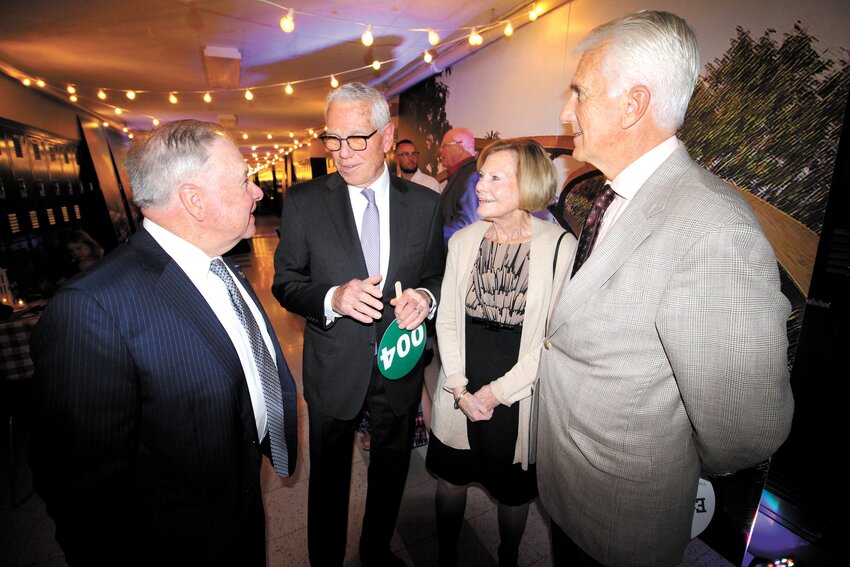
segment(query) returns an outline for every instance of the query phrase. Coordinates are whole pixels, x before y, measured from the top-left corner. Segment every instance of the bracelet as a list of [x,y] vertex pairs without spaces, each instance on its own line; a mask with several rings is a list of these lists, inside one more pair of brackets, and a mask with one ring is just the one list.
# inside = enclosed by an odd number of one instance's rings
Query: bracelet
[[459,407],[459,403],[460,401],[468,392],[466,388],[464,388],[460,394],[460,395],[454,397],[454,409],[460,409]]

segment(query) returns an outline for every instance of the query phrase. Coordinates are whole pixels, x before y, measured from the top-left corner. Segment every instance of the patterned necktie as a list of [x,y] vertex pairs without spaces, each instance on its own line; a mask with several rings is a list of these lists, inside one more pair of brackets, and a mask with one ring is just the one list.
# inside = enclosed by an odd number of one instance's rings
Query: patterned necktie
[[380,273],[380,221],[379,212],[376,204],[374,191],[370,188],[365,188],[360,193],[367,199],[368,203],[363,215],[361,230],[361,245],[369,276]]
[[217,258],[211,262],[210,271],[220,278],[226,286],[232,306],[248,335],[254,360],[260,375],[263,395],[267,413],[270,444],[273,463],[276,473],[280,476],[288,476],[288,452],[284,432],[283,400],[279,376],[276,367],[252,313],[222,260]]
[[592,250],[602,222],[605,212],[612,202],[615,194],[610,185],[606,183],[603,189],[598,193],[588,214],[581,232],[573,268],[572,275],[574,276],[589,256]]

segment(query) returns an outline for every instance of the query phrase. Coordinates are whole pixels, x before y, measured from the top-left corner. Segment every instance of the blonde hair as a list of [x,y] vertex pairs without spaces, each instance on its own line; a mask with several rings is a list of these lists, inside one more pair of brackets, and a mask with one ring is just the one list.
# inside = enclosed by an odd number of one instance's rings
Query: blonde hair
[[516,138],[512,139],[497,140],[487,145],[480,153],[477,160],[477,166],[480,170],[489,155],[504,151],[513,154],[517,162],[517,181],[520,193],[519,202],[519,208],[529,212],[539,211],[549,205],[554,195],[556,188],[556,175],[555,168],[545,150],[539,143],[530,139]]

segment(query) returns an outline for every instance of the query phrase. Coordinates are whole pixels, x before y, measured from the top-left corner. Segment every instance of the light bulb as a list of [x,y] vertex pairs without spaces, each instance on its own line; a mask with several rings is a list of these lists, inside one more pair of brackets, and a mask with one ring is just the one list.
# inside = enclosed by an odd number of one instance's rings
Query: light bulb
[[309,130],[308,128],[308,134],[312,136],[314,133],[314,129],[310,128]]
[[243,139],[246,140],[248,139],[248,135],[247,133],[243,133],[242,136]]
[[121,108],[117,107],[115,107],[114,111],[116,115],[121,115],[123,111],[122,110]]
[[45,81],[44,81],[41,79],[37,79],[36,81],[36,85],[41,88],[44,88],[46,85]]
[[130,100],[134,100],[136,97],[136,92],[132,90],[130,90],[126,92],[126,97]]
[[77,95],[73,94],[72,93],[69,98],[71,102],[77,102],[78,100],[78,99]]
[[97,97],[101,100],[105,100],[107,97],[106,93],[103,89],[99,89],[97,95]]
[[483,41],[482,35],[478,34],[477,30],[474,26],[470,33],[469,37],[469,41],[470,45],[474,46],[481,45]]
[[122,128],[122,132],[124,133],[128,133],[129,130],[126,126]]
[[529,20],[534,22],[537,18],[539,14],[538,12],[538,8],[536,4],[532,4],[532,8],[529,12]]
[[74,85],[70,84],[68,84],[66,88],[67,92],[70,94],[74,94],[76,93],[76,89]]
[[153,118],[152,121],[152,123],[154,126],[158,126],[160,123],[159,119],[155,118]]
[[294,29],[294,9],[290,8],[286,16],[280,20],[280,26],[283,31],[287,33],[291,33]]
[[206,92],[203,97],[204,102],[207,103],[211,103],[212,99],[211,94],[208,92]]
[[287,95],[292,95],[294,91],[294,90],[290,83],[286,83],[285,89],[284,90]]
[[431,63],[433,59],[433,57],[430,52],[426,50],[424,53],[423,58],[425,63]]
[[381,68],[381,64],[378,60],[374,60],[372,64],[372,68],[377,71],[378,70]]
[[257,147],[256,145],[252,145],[251,148],[252,151],[254,151],[258,148]]
[[174,93],[170,93],[168,99],[171,104],[177,104],[178,100],[178,99]]
[[274,144],[274,146],[273,146],[276,151],[279,147],[279,144]]
[[339,82],[335,77],[334,75],[331,75],[330,82],[330,84],[334,89],[338,87],[339,86]]
[[294,131],[290,131],[289,133],[289,137],[292,137],[290,138],[294,137]]
[[104,128],[110,127],[109,126],[109,122],[105,121],[104,120],[102,124]]
[[267,135],[267,139],[271,140],[273,137],[271,133],[268,133]]
[[27,77],[26,77],[22,79],[22,84],[25,86],[29,87],[32,83],[31,79]]
[[508,37],[512,36],[514,31],[513,27],[510,21],[508,21],[505,26],[504,30],[504,34],[507,38]]
[[362,34],[361,39],[363,45],[368,47],[372,45],[374,40],[371,29],[371,24],[368,24],[365,32]]
[[245,99],[249,101],[253,100],[254,96],[250,89],[246,89],[246,90],[244,94]]
[[129,133],[128,136],[129,139],[133,139],[134,138],[134,134],[133,133]]
[[439,43],[440,39],[439,35],[434,30],[429,28],[428,31],[428,40],[430,44],[430,45],[435,46]]

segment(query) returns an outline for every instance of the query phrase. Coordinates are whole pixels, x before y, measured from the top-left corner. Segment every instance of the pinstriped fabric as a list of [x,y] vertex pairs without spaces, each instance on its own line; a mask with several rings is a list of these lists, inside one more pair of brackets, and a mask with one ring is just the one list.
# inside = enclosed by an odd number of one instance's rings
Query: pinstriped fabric
[[284,427],[283,402],[281,389],[276,367],[261,335],[259,327],[253,315],[220,257],[211,262],[210,271],[220,278],[227,288],[232,306],[250,339],[252,352],[260,377],[268,418],[268,427],[273,464],[276,472],[281,476],[288,476],[288,455]]

